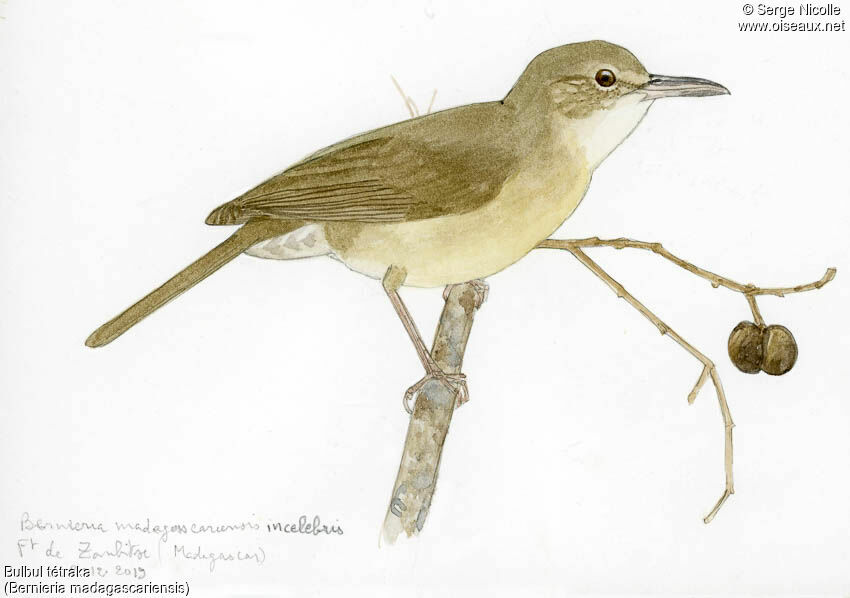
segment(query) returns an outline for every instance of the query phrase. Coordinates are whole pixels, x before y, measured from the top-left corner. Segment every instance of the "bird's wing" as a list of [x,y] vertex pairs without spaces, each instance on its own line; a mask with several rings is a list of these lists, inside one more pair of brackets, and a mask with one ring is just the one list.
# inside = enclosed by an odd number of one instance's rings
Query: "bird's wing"
[[468,212],[488,202],[497,195],[505,179],[515,171],[520,155],[516,144],[505,138],[510,126],[492,126],[497,120],[508,118],[499,102],[460,107],[393,125],[364,134],[318,152],[212,212],[207,219],[208,224],[238,224],[257,217],[265,217],[311,221],[399,222]]

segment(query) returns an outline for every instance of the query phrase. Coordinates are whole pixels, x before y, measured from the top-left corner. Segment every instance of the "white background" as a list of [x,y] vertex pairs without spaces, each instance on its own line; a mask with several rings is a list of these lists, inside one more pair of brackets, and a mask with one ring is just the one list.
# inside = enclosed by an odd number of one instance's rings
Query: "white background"
[[[191,562],[152,570],[154,581],[189,580],[195,596],[368,595],[658,594],[847,595],[850,590],[850,428],[848,314],[848,33],[738,33],[741,2],[409,3],[7,1],[0,5],[0,244],[0,476],[0,560],[20,565],[15,545],[22,512],[49,519],[286,520],[315,513],[345,529],[335,538],[245,536],[245,544],[262,543],[270,558],[261,566],[222,566],[212,575]],[[585,200],[557,236],[623,236],[660,242],[686,259],[743,282],[772,285],[808,283],[836,265],[838,278],[821,291],[760,301],[766,320],[790,327],[800,346],[799,362],[786,377],[741,375],[725,356],[728,333],[750,314],[742,296],[704,282],[647,253],[598,249],[591,254],[664,320],[718,363],[734,418],[736,493],[708,527],[701,520],[723,490],[723,438],[720,414],[710,385],[690,407],[685,400],[701,366],[565,253],[535,252],[490,280],[491,295],[475,321],[465,363],[472,400],[454,415],[430,518],[420,538],[380,549],[377,542],[407,428],[401,392],[422,375],[418,360],[379,284],[324,258],[283,263],[241,257],[110,345],[95,351],[82,346],[89,332],[227,236],[202,222],[210,210],[321,146],[407,116],[390,75],[422,106],[437,87],[436,109],[502,97],[534,54],[557,45],[596,37],[633,50],[650,72],[711,78],[728,86],[732,96],[657,101],[637,131],[599,168]],[[440,311],[440,290],[403,289],[403,296],[429,337]]]

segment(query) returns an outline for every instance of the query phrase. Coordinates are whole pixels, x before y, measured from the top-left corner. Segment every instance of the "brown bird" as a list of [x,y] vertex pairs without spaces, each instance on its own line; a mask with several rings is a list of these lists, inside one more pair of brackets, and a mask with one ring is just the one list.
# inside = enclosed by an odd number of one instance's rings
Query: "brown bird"
[[105,345],[166,303],[242,253],[264,258],[289,259],[326,255],[340,260],[355,271],[380,280],[408,333],[427,373],[423,381],[434,377],[466,396],[464,376],[443,374],[436,365],[397,291],[402,285],[434,287],[484,279],[521,259],[568,218],[584,195],[596,167],[634,130],[656,98],[676,96],[704,96],[730,93],[724,86],[702,79],[653,75],[626,49],[600,40],[557,47],[535,56],[504,99],[445,110],[364,133],[317,152],[215,210],[205,219],[208,225],[242,225],[232,236],[90,335],[85,344],[91,348]]

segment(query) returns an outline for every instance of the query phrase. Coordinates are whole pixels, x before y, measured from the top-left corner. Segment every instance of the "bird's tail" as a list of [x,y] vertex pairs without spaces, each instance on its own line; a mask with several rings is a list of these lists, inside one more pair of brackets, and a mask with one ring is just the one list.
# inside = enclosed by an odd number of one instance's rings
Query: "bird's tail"
[[287,233],[299,227],[302,223],[273,219],[250,220],[234,234],[136,303],[94,331],[84,343],[89,347],[99,347],[107,344],[169,301],[201,281],[257,242]]

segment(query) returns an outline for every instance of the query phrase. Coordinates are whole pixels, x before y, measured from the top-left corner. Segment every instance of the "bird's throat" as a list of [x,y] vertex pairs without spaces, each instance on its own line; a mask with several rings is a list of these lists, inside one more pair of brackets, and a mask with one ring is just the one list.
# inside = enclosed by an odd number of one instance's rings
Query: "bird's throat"
[[652,103],[651,101],[642,101],[639,93],[632,96],[624,96],[609,108],[600,108],[584,118],[569,118],[559,113],[555,115],[555,128],[560,142],[571,148],[575,148],[582,153],[589,166],[594,169],[618,146],[628,137],[641,121]]

